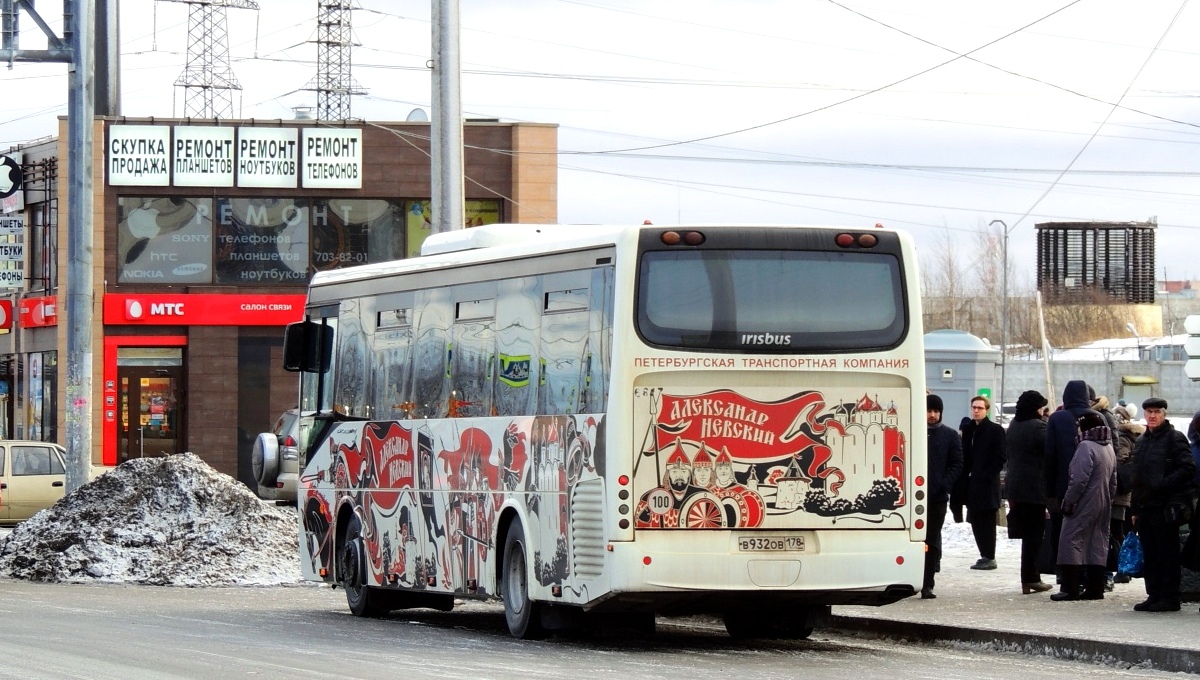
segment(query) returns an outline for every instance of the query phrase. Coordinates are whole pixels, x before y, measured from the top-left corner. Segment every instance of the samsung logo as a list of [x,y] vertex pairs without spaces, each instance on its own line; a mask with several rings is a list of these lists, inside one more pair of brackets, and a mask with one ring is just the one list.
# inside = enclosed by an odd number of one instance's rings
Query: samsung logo
[[741,340],[741,344],[748,345],[791,345],[791,335],[781,335],[766,333],[760,334],[743,334]]
[[182,276],[200,274],[204,272],[208,269],[207,265],[203,263],[189,263],[175,267],[172,271],[173,275]]

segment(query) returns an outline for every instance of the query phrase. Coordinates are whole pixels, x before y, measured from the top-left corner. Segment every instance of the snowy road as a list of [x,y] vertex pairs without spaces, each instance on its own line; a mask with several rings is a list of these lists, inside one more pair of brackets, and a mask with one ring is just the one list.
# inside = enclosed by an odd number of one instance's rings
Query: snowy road
[[819,678],[1020,678],[1027,680],[1074,678],[1168,677],[1162,672],[1123,669],[996,652],[969,646],[913,645],[817,632],[809,642],[734,642],[717,625],[660,620],[659,634],[646,639],[615,634],[596,639],[560,638],[527,643],[509,638],[498,606],[470,604],[446,614],[426,611],[399,612],[385,620],[354,619],[347,613],[342,593],[322,586],[191,588],[95,584],[40,584],[0,579],[0,609],[5,631],[0,638],[0,678],[31,680],[69,678],[156,680],[179,678],[428,678],[497,679],[584,678]]

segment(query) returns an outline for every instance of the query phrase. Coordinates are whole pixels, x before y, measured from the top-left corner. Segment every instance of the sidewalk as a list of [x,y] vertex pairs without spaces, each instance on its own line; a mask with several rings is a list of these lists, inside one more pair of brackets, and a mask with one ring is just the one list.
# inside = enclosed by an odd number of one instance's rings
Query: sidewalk
[[[1184,603],[1181,612],[1161,613],[1134,612],[1132,607],[1146,598],[1142,579],[1118,585],[1100,601],[1053,602],[1049,598],[1051,592],[1021,595],[1019,569],[1019,541],[1007,540],[1005,527],[998,527],[997,554],[998,570],[981,572],[969,568],[979,558],[968,524],[949,520],[943,532],[944,553],[935,591],[937,599],[921,600],[918,595],[884,607],[834,606],[832,626],[840,629],[866,631],[891,637],[948,640],[996,645],[1001,648],[1062,657],[1141,665],[1164,671],[1200,673],[1200,614],[1195,603]],[[1053,574],[1042,578],[1053,583]]]

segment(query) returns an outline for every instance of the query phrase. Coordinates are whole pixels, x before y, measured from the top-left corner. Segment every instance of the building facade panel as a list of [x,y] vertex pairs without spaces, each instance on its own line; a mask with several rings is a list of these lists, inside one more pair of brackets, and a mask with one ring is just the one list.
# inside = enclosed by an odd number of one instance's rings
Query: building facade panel
[[[430,229],[429,123],[350,123],[331,130],[312,121],[226,121],[99,118],[95,122],[93,204],[93,463],[113,465],[133,457],[192,451],[223,472],[252,484],[249,457],[254,438],[296,403],[297,377],[281,369],[282,326],[302,317],[306,283],[316,271],[413,255]],[[8,253],[25,253],[23,285],[0,292],[14,313],[27,312],[6,335],[0,328],[0,435],[62,441],[66,382],[66,312],[58,302],[66,293],[67,193],[65,119],[60,121],[59,136],[25,148],[26,204],[18,210],[28,226]],[[537,186],[520,187],[523,139],[538,143],[534,166],[545,165],[547,140],[556,140],[553,126],[470,121],[464,128],[467,226],[504,221],[553,222],[557,211],[544,204],[529,212],[513,201],[524,192],[544,202],[546,173],[537,176]]]

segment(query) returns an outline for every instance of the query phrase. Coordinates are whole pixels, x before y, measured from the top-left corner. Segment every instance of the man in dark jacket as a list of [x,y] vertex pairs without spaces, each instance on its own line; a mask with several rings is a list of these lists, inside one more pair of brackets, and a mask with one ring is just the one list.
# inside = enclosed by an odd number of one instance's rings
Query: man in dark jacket
[[968,478],[966,505],[967,515],[981,558],[970,568],[984,570],[992,570],[998,568],[995,559],[997,512],[1000,507],[1000,474],[1006,462],[1005,431],[1003,427],[989,420],[990,402],[985,396],[976,396],[971,401],[971,421],[965,425],[962,433],[964,464]]
[[1167,402],[1161,398],[1154,397],[1144,401],[1142,406],[1148,429],[1136,442],[1133,455],[1132,508],[1135,525],[1144,550],[1144,578],[1148,599],[1134,606],[1135,611],[1180,611],[1180,525],[1189,520],[1182,508],[1191,508],[1193,504],[1195,465],[1185,436],[1174,428],[1165,417]]
[[1077,420],[1085,413],[1090,411],[1090,389],[1084,380],[1072,380],[1067,383],[1063,392],[1061,409],[1051,414],[1047,422],[1045,450],[1045,490],[1051,522],[1049,537],[1051,555],[1057,555],[1063,517],[1061,510],[1061,500],[1067,489],[1069,478],[1069,466],[1077,446],[1076,437],[1078,433]]
[[931,599],[935,597],[933,590],[935,582],[934,574],[939,571],[942,552],[942,530],[946,516],[951,489],[962,471],[963,463],[961,439],[957,431],[941,423],[944,403],[938,395],[929,394],[927,399],[928,452],[927,457],[928,465],[929,511],[925,542],[927,546],[923,586],[921,592],[922,599]]

